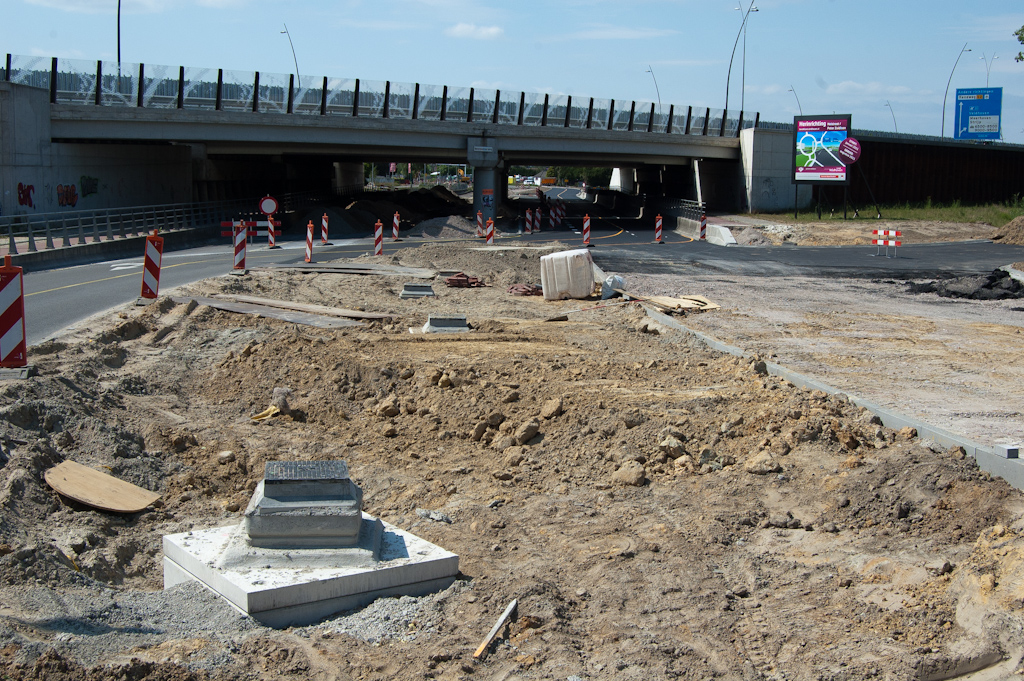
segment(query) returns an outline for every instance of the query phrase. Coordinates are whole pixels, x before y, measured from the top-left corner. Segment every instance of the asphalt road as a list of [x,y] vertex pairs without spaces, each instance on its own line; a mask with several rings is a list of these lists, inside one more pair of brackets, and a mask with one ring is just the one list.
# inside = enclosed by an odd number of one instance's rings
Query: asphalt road
[[[570,205],[567,223],[561,230],[529,235],[510,235],[495,240],[499,246],[520,243],[538,245],[548,242],[583,243],[579,231],[584,210],[592,215],[591,238],[593,258],[606,271],[658,273],[692,273],[695,267],[739,274],[911,279],[982,273],[1013,262],[1024,261],[1024,248],[978,241],[913,245],[898,248],[898,258],[876,257],[872,246],[806,247],[720,247],[665,231],[662,244],[653,244],[652,220],[623,219],[601,214],[595,205]],[[141,286],[142,257],[30,272],[25,275],[26,334],[30,346],[52,337],[71,325],[102,311],[137,299]],[[225,275],[231,270],[232,254],[229,244],[164,253],[161,274],[160,291],[206,278]],[[249,249],[248,266],[301,262],[305,243],[285,238],[277,242],[284,247],[272,251],[261,245]],[[372,237],[335,241],[333,246],[314,245],[314,261],[358,256],[372,251]],[[406,237],[400,244],[385,240],[385,253],[418,245],[424,241]],[[563,191],[566,201],[575,197],[575,188]]]

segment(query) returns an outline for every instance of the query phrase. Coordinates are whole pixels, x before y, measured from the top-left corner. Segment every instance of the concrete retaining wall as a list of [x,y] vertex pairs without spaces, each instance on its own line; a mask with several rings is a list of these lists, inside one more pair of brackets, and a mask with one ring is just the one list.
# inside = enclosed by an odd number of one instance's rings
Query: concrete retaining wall
[[[791,132],[749,128],[740,133],[740,146],[741,158],[740,169],[744,190],[745,208],[751,212],[770,212],[794,209],[794,187],[791,180],[793,156],[792,142],[793,137]],[[800,186],[799,191],[799,204],[801,209],[810,206],[812,201],[812,186]]]
[[0,81],[0,215],[30,215],[53,212],[178,203],[192,201],[191,151],[187,145],[139,144],[92,144],[51,142],[50,108],[47,91]]

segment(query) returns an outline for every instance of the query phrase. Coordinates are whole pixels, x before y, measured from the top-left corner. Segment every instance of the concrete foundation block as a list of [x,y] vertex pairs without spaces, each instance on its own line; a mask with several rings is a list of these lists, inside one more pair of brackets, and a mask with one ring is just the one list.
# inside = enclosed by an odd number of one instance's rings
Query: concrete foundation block
[[1019,445],[998,444],[994,446],[994,454],[999,457],[1009,459],[1019,459]]
[[432,288],[432,284],[413,283],[404,283],[403,289],[398,296],[402,299],[431,297],[436,295]]
[[470,330],[468,324],[467,319],[465,315],[430,315],[427,322],[422,328],[422,333],[439,333],[466,332]]

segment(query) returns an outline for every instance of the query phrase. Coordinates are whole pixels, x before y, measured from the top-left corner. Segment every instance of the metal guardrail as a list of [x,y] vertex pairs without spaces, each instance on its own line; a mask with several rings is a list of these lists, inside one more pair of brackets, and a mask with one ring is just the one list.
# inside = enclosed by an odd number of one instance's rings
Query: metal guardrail
[[664,200],[659,203],[659,208],[664,211],[677,216],[699,221],[706,211],[706,204],[700,202],[695,200],[683,199],[678,199],[674,200]]
[[8,54],[0,72],[3,80],[49,90],[51,103],[122,107],[203,110],[440,121],[641,132],[666,134],[737,137],[742,129],[758,126],[758,113],[669,104],[667,112],[654,102],[618,100],[423,84],[234,71],[219,69],[35,57]]

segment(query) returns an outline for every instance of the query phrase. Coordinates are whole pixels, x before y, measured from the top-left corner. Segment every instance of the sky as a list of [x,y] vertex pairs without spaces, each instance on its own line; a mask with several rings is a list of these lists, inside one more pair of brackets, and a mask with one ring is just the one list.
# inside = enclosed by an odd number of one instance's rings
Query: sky
[[[1024,145],[1024,63],[1013,59],[1023,47],[1012,34],[1024,24],[1024,1],[1012,0],[755,0],[746,25],[745,51],[740,29],[749,0],[383,0],[121,0],[121,62],[294,74],[296,60],[302,75],[484,88],[651,102],[681,106],[724,108],[728,87],[729,108],[761,113],[762,120],[790,122],[795,114],[851,113],[853,128],[938,136],[942,128],[944,93],[952,72],[945,112],[945,135],[952,136],[955,88],[1003,87],[1003,140]],[[0,54],[115,61],[117,57],[117,0],[3,0],[5,18],[0,24]]]

